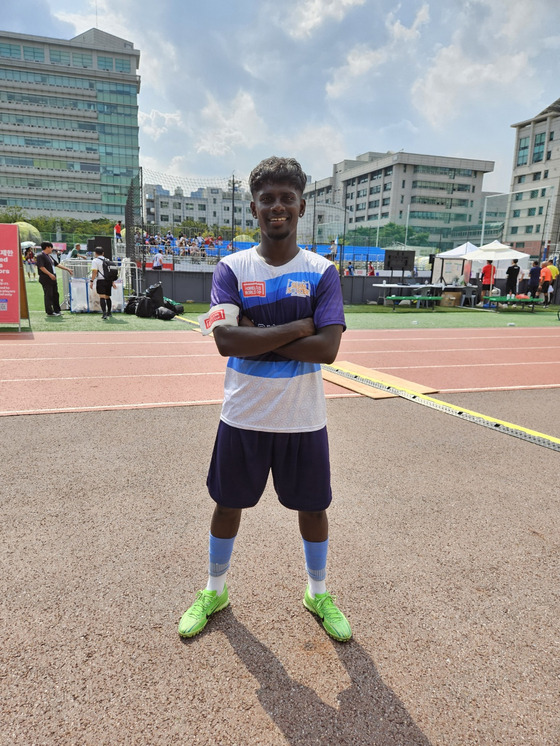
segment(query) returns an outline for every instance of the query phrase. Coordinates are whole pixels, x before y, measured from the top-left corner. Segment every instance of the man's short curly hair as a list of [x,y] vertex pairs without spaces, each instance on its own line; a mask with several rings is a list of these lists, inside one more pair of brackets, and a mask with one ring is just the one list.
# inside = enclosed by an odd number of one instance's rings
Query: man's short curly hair
[[281,182],[288,182],[299,191],[303,193],[307,182],[307,178],[299,162],[293,158],[287,158],[272,156],[260,162],[252,171],[249,178],[249,185],[252,196],[266,184]]

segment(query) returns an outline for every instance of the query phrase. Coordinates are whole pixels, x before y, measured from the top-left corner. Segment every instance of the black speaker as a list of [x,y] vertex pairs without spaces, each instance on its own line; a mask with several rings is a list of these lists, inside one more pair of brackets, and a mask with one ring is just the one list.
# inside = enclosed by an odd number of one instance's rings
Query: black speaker
[[87,251],[92,253],[95,247],[95,239],[92,238],[87,240]]
[[[92,251],[95,247],[101,247],[104,251],[104,257],[112,261],[112,239],[107,236],[97,236],[93,239],[93,247]],[[88,250],[89,248],[89,241],[92,239],[88,239]]]

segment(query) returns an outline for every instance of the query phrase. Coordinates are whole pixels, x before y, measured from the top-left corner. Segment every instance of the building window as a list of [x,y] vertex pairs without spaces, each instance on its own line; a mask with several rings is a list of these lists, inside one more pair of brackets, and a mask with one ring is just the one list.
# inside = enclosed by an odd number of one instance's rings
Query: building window
[[356,211],[361,211],[366,209],[366,203],[364,202],[360,202],[362,203],[357,203],[356,207]]
[[176,209],[181,209],[181,202],[173,202],[173,208]]
[[523,192],[519,192],[515,193],[515,201],[521,201],[523,198]]
[[114,62],[113,57],[109,57],[98,55],[97,58],[97,69],[102,70],[113,71],[113,64]]
[[0,57],[5,57],[15,59],[21,59],[21,46],[7,43],[0,43]]
[[160,209],[163,208],[168,208],[169,206],[169,202],[167,201],[161,201],[160,204]]
[[173,215],[173,221],[174,223],[178,223],[182,222],[182,218],[181,215]]
[[383,187],[383,191],[390,191],[392,187],[392,182],[386,182]]
[[512,226],[510,230],[510,233],[515,235],[516,234],[518,233],[518,227],[516,226]]
[[548,178],[548,174],[549,174],[548,170],[545,170],[543,174],[543,177],[544,179]]
[[206,211],[206,205],[204,204],[198,204],[198,211]]
[[525,233],[529,234],[532,233],[533,233],[533,227],[532,225],[529,225],[525,226]]
[[536,209],[534,206],[533,208],[529,208],[527,214],[529,216],[535,216],[536,214]]
[[368,175],[366,175],[358,178],[358,184],[368,183]]
[[169,221],[169,215],[165,214],[161,214],[160,217],[160,221],[164,223],[168,223]]
[[525,183],[526,179],[526,176],[524,175],[517,177],[517,183],[520,184]]
[[116,58],[115,61],[115,72],[131,73],[131,67],[130,60],[126,59],[122,59]]
[[534,163],[542,161],[543,159],[545,145],[545,141],[546,133],[541,133],[536,135],[534,139],[533,154],[533,158],[532,162]]
[[538,233],[539,233],[541,228],[541,224],[536,224],[535,228],[535,232]]
[[403,188],[404,189],[406,184],[406,180],[402,180],[401,188]]
[[24,60],[39,62],[45,62],[45,55],[43,47],[30,47],[23,45],[23,54]]
[[381,185],[375,185],[377,186],[370,187],[370,195],[380,193],[381,189]]
[[384,173],[386,177],[391,176],[392,176],[393,172],[393,168],[392,166],[390,167],[385,168]]
[[539,194],[539,190],[531,190],[530,195],[530,199],[532,199],[537,198]]
[[81,53],[72,53],[72,65],[77,66],[88,68],[93,66],[93,58],[91,54]]
[[541,197],[545,197],[546,195],[546,190],[547,192],[546,188],[542,188],[544,189],[541,189]]
[[49,49],[49,59],[51,63],[59,64],[70,65],[70,52],[61,50]]
[[520,216],[520,212],[522,212],[518,209],[514,210],[513,211],[513,218],[519,218]]
[[536,181],[541,179],[541,172],[535,172],[534,174],[533,172],[532,179],[534,181]]
[[388,206],[390,203],[390,198],[384,198],[382,201],[382,205],[384,206]]
[[538,209],[538,215],[542,215],[543,214],[543,210],[544,210],[543,206],[540,206]]
[[362,190],[358,190],[356,194],[357,197],[363,197],[367,195],[367,189],[360,189]]
[[373,209],[378,208],[380,203],[378,199],[377,200],[371,201],[368,204],[369,209]]
[[519,145],[517,159],[517,166],[525,165],[528,163],[529,137],[524,137],[519,140]]

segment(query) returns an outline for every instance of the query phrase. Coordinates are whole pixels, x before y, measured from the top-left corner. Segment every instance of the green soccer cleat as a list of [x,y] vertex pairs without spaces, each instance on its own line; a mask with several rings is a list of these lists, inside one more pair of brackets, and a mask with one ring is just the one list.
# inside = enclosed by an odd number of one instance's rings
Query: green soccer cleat
[[306,608],[321,619],[324,628],[329,636],[337,640],[342,642],[350,640],[352,636],[351,628],[348,621],[344,615],[335,604],[332,596],[328,593],[316,594],[314,598],[311,595],[307,586],[304,597],[303,603]]
[[183,615],[179,623],[178,630],[178,634],[182,637],[189,638],[195,636],[204,629],[211,615],[218,611],[227,607],[229,603],[228,590],[226,585],[221,595],[217,596],[217,591],[200,590],[197,594],[196,601]]

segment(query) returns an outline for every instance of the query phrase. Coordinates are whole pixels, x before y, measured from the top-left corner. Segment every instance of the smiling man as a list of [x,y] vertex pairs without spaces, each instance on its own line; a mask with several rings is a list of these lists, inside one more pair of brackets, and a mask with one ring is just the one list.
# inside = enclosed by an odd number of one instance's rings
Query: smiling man
[[219,262],[214,273],[209,313],[199,318],[203,334],[213,332],[219,353],[229,357],[224,387],[224,402],[207,481],[210,496],[216,503],[210,524],[209,571],[207,587],[180,619],[179,635],[192,638],[206,626],[209,617],[229,604],[226,576],[243,510],[257,505],[271,471],[280,504],[296,512],[303,543],[308,582],[303,601],[305,607],[320,618],[327,633],[338,641],[351,639],[350,625],[325,588],[328,539],[327,509],[332,499],[325,402],[320,364],[335,361],[345,323],[340,283],[336,267],[320,255],[300,250],[296,241],[298,220],[305,212],[303,193],[307,178],[295,159],[271,157],[261,162],[250,175],[251,211],[259,223],[262,238],[259,246],[227,256]]

